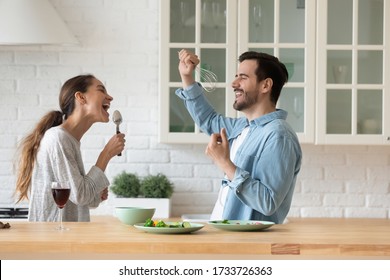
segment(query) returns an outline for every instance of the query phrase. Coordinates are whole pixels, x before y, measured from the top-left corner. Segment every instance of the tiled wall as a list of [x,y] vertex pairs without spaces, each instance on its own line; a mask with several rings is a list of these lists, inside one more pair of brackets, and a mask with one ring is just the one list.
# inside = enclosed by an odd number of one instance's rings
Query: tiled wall
[[[110,179],[123,170],[137,173],[141,176],[161,172],[167,175],[176,186],[172,201],[172,216],[179,216],[184,213],[206,213],[212,210],[222,174],[204,154],[205,145],[170,145],[158,143],[158,118],[159,0],[80,0],[76,1],[62,0],[51,0],[53,4],[81,43],[76,47],[40,46],[24,46],[20,47],[0,46],[0,204],[11,203],[15,180],[12,167],[17,143],[47,110],[58,109],[58,89],[66,79],[81,73],[93,73],[106,84],[108,91],[114,98],[111,111],[119,109],[125,120],[120,129],[126,133],[126,150],[121,157],[115,157],[109,165],[106,172]],[[302,170],[299,176],[290,216],[315,217],[363,217],[390,218],[390,146],[325,146],[303,145],[304,158]],[[86,169],[94,164],[101,149],[115,131],[114,123],[94,125],[82,139],[82,146]],[[105,204],[110,204],[110,199],[93,212],[97,214],[107,213]]]

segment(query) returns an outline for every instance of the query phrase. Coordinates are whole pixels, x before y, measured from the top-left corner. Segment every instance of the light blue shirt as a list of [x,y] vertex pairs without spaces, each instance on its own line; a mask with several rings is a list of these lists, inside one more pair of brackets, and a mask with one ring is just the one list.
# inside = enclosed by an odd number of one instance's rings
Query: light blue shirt
[[256,220],[270,221],[282,224],[290,208],[297,176],[301,166],[302,151],[296,134],[286,121],[287,112],[280,109],[248,122],[247,118],[227,118],[216,112],[204,96],[202,87],[196,83],[185,89],[176,89],[176,95],[183,99],[186,107],[192,117],[201,130],[209,135],[220,132],[221,128],[225,127],[230,145],[241,133],[244,128],[249,125],[249,132],[243,143],[237,151],[234,162],[236,170],[233,180],[227,182],[229,189],[223,215],[223,219]]

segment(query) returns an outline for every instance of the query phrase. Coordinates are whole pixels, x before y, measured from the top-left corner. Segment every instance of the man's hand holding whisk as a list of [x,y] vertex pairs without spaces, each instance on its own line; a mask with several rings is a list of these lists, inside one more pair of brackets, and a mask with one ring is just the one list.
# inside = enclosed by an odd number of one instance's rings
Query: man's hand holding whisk
[[199,63],[200,62],[198,56],[184,49],[183,49],[178,53],[179,59],[179,65],[178,67],[181,78],[182,78],[183,88],[185,88],[189,86],[195,82],[193,73],[196,67]]
[[214,91],[216,89],[216,85],[218,81],[218,78],[216,74],[210,70],[203,68],[198,65],[200,61],[197,55],[187,50],[183,49],[178,53],[179,59],[179,69],[180,75],[182,79],[183,85],[183,89],[189,86],[195,82],[194,76],[193,74],[194,70],[197,71],[198,77],[205,91],[210,92]]

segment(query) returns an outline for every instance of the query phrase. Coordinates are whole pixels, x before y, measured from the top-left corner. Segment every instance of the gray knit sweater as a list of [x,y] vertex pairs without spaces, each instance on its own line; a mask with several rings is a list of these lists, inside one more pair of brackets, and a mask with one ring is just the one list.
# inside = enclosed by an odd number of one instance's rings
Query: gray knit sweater
[[103,189],[109,186],[109,182],[103,171],[96,166],[92,166],[87,175],[85,172],[80,149],[80,142],[61,127],[57,126],[47,130],[41,142],[34,168],[32,178],[31,189],[29,199],[29,221],[59,221],[59,210],[54,201],[51,190],[51,182],[55,181],[60,182],[66,182],[70,185],[71,191],[69,200],[63,209],[63,221],[90,221],[89,207],[97,207],[101,201],[100,194]]

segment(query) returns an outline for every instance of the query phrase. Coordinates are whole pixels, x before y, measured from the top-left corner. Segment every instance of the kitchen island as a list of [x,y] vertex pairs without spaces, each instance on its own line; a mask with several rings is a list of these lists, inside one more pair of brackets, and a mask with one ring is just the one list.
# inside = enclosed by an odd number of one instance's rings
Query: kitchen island
[[[234,232],[217,229],[207,224],[200,230],[189,234],[156,234],[143,232],[131,226],[124,225],[113,216],[93,216],[91,223],[64,223],[71,230],[60,232],[55,230],[56,223],[32,223],[25,221],[10,221],[10,229],[0,229],[0,259],[179,259],[282,259],[390,259],[390,219],[347,219],[325,218],[291,218],[288,223],[273,226],[263,231],[245,232]],[[181,219],[169,219],[175,221]]]

